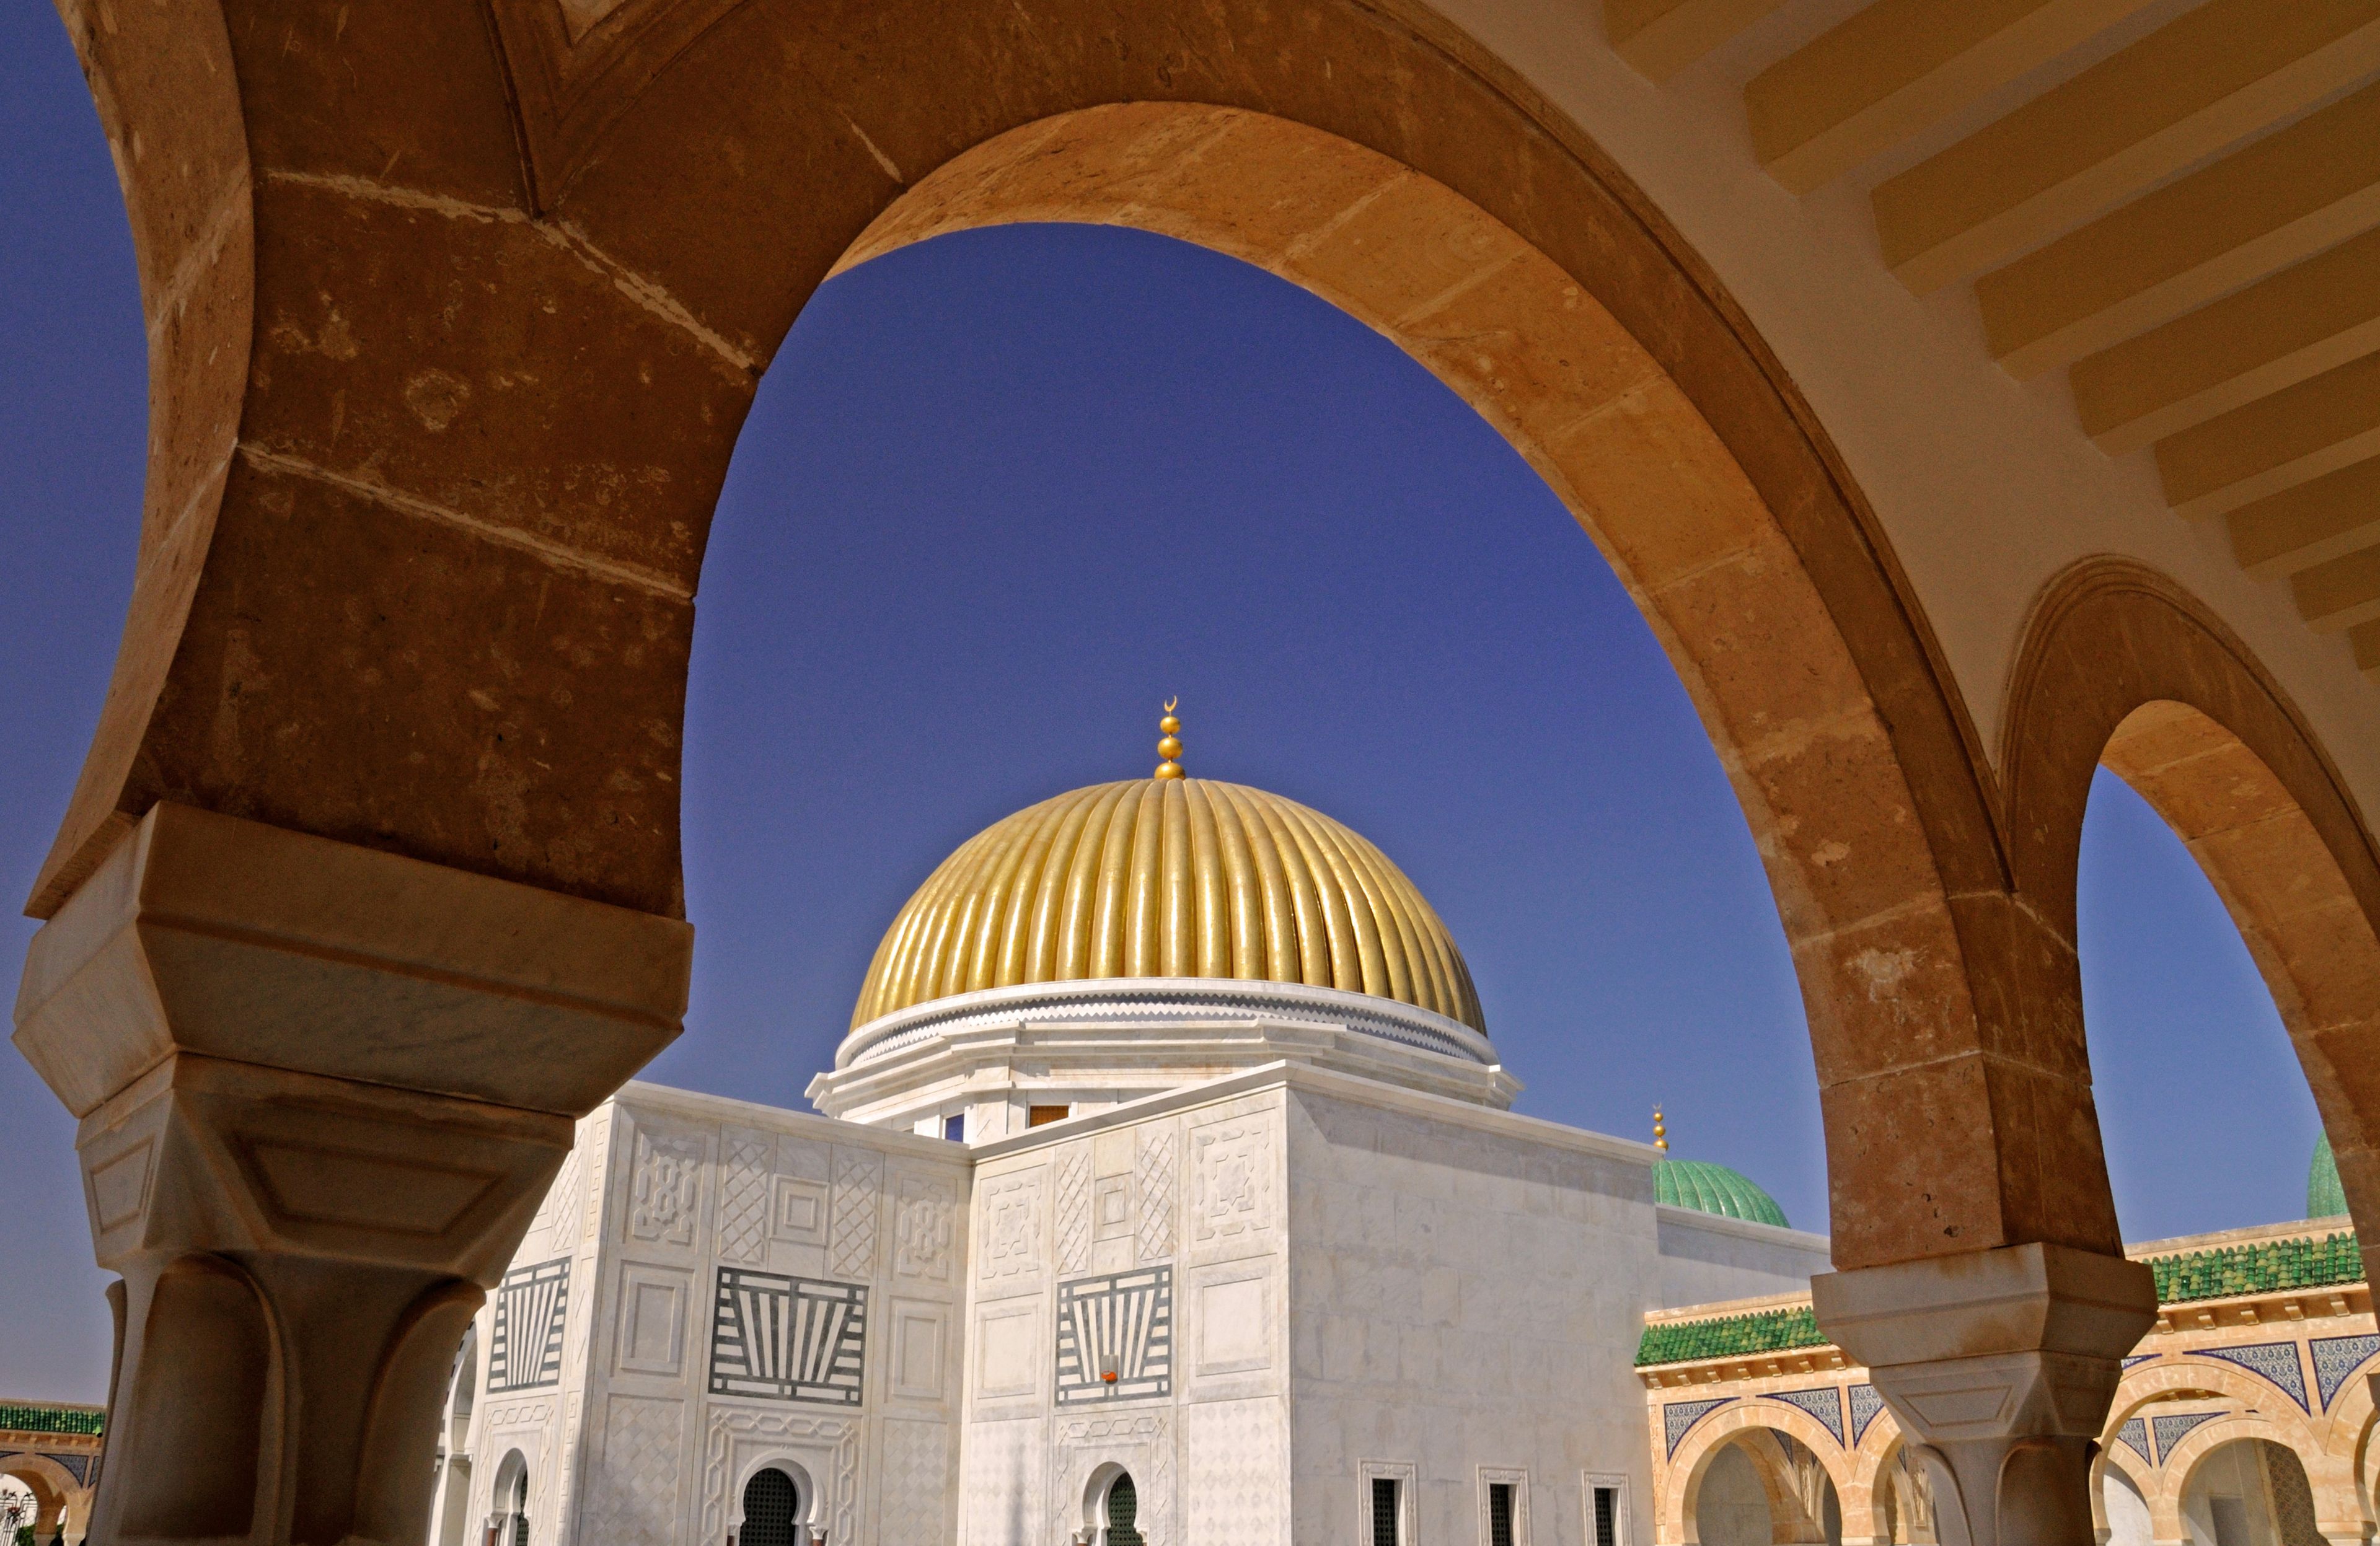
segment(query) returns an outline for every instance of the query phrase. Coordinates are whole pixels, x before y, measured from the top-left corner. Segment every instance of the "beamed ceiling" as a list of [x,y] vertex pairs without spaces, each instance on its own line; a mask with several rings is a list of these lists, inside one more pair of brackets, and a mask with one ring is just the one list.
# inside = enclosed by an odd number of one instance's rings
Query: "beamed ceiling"
[[1916,296],[1960,287],[1980,311],[1982,345],[2017,380],[2064,375],[2078,431],[2111,457],[2146,451],[2177,520],[2217,525],[2249,574],[2286,586],[2309,628],[2349,635],[2364,675],[2380,681],[2380,0],[1604,0],[1609,36],[1624,58],[1655,81],[1754,54],[1737,79],[1755,153],[1770,176],[1799,196],[1847,186],[1865,190],[1880,260]]

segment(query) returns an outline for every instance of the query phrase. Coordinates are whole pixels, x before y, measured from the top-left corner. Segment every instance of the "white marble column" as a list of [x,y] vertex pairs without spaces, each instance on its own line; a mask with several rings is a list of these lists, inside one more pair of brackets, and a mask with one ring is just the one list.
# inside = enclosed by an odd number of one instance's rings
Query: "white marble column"
[[2143,1264],[2064,1247],[2037,1243],[1821,1275],[1813,1280],[1814,1307],[1820,1328],[1870,1373],[1932,1480],[1937,1539],[1946,1546],[2090,1546],[2096,1540],[2089,1494],[2090,1462],[2127,1355],[2155,1321],[2154,1277]]

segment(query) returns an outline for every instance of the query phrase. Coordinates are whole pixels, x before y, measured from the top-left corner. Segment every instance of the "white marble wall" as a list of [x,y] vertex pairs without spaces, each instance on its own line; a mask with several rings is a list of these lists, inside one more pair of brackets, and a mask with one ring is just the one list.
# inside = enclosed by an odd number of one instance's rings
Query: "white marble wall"
[[1620,1477],[1636,1507],[1649,1495],[1641,1389],[1633,1369],[1643,1313],[1682,1280],[1706,1298],[1740,1298],[1805,1285],[1810,1263],[1824,1264],[1824,1240],[1727,1222],[1707,1232],[1657,1210],[1643,1147],[1515,1117],[1353,1084],[1293,1088],[1288,1111],[1296,1539],[1364,1539],[1368,1476],[1411,1470],[1415,1525],[1425,1542],[1485,1542],[1488,1484],[1516,1487],[1516,1539],[1541,1546],[1579,1546],[1586,1540],[1589,1485]]
[[[532,1542],[647,1546],[723,1541],[736,1521],[744,1482],[765,1464],[795,1473],[834,1546],[875,1539],[951,1540],[954,1532],[961,1305],[966,1275],[967,1154],[960,1147],[764,1106],[633,1083],[580,1124],[577,1144],[516,1258],[517,1265],[572,1259],[562,1381],[547,1390],[480,1396],[472,1443],[480,1519],[494,1505],[487,1493],[507,1451],[517,1448],[530,1463]],[[853,1407],[709,1393],[717,1272],[724,1267],[868,1286],[860,1404]],[[492,1334],[492,1308],[481,1313],[481,1347]]]
[[1659,1263],[1658,1308],[1675,1308],[1779,1294],[1807,1292],[1811,1276],[1831,1271],[1828,1237],[1664,1206],[1658,1209],[1657,1237]]
[[[1149,1114],[1068,1123],[987,1154],[976,1177],[963,1540],[966,1546],[1046,1546],[1081,1530],[1110,1467],[1131,1473],[1140,1500],[1138,1528],[1151,1546],[1287,1546],[1285,1157],[1279,1086],[1209,1101],[1169,1100]],[[1087,1401],[1062,1401],[1057,1384],[1060,1286],[1153,1268],[1168,1273],[1170,1347],[1164,1392]]]

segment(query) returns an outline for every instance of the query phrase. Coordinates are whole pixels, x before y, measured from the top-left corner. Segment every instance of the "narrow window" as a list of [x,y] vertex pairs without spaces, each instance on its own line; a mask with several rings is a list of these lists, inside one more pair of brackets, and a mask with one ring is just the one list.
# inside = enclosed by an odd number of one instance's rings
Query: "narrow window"
[[1400,1481],[1391,1478],[1374,1478],[1371,1484],[1372,1546],[1400,1546]]
[[738,1546],[795,1546],[799,1490],[784,1471],[770,1467],[758,1471],[747,1483],[743,1495],[745,1517]]
[[1144,1538],[1136,1529],[1137,1506],[1136,1489],[1129,1473],[1119,1473],[1111,1484],[1107,1497],[1105,1546],[1144,1546]]
[[1488,1492],[1489,1536],[1489,1546],[1514,1546],[1514,1485],[1507,1482],[1493,1482],[1488,1485]]
[[945,1117],[943,1124],[943,1136],[945,1140],[953,1141],[964,1141],[965,1134],[965,1114],[954,1114]]
[[1612,1487],[1597,1486],[1593,1489],[1593,1546],[1619,1546],[1617,1509],[1618,1489]]
[[1070,1115],[1070,1106],[1066,1105],[1033,1105],[1028,1107],[1028,1128],[1036,1128],[1044,1125],[1063,1120]]

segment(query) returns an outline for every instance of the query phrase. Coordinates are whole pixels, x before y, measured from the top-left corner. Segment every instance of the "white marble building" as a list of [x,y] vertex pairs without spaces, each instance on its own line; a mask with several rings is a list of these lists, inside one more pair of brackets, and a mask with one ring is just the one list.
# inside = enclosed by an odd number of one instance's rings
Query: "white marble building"
[[431,1546],[501,1539],[509,1546],[963,1542],[969,1546],[1395,1542],[1624,1546],[1648,1478],[1635,1347],[1647,1309],[1801,1289],[1827,1252],[1740,1177],[1505,1110],[1519,1086],[1499,1064],[1460,956],[1429,907],[1378,850],[1326,817],[1260,791],[1177,775],[1061,795],[988,829],[937,869],[885,936],[836,1065],[810,1086],[824,1117],[633,1084],[581,1123],[577,1148],[457,1361]]

